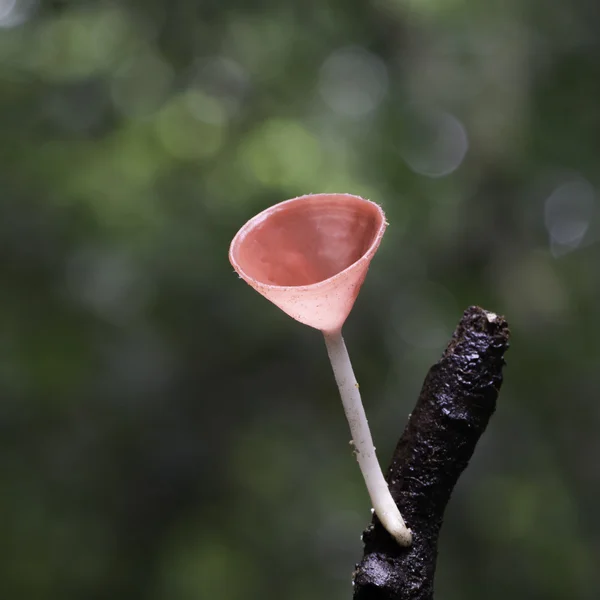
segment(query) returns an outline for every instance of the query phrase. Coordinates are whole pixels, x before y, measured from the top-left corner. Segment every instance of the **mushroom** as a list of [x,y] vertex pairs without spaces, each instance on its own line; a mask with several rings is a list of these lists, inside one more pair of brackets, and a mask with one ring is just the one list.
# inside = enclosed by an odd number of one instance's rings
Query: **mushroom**
[[237,233],[231,243],[229,254],[230,262],[241,278],[291,317],[322,332],[352,436],[352,444],[376,514],[387,531],[403,546],[410,546],[412,535],[391,495],[378,462],[358,386],[341,331],[358,295],[371,261],[379,246],[387,224],[383,210],[375,203],[350,194],[314,194],[302,196],[276,204],[249,220]]

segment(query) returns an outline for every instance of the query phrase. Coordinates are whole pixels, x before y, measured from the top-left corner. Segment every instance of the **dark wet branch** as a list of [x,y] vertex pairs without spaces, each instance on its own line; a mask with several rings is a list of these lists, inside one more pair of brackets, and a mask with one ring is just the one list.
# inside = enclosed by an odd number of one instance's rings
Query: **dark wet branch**
[[509,345],[509,331],[504,318],[477,307],[470,307],[465,312],[441,360],[431,368],[425,379],[418,401],[395,451],[387,476],[392,494],[413,534],[413,546],[402,549],[383,528],[376,517],[364,533],[364,555],[354,574],[354,600],[432,600],[438,538],[445,509],[458,478],[467,465],[478,441],[495,409],[497,396],[502,382],[503,357]]

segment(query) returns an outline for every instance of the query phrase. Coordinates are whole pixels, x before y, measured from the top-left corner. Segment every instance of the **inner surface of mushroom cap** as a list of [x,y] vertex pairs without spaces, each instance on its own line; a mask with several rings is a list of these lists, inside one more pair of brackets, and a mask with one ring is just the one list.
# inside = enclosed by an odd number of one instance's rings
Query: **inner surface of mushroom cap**
[[341,327],[353,305],[372,258],[379,244],[386,226],[384,214],[379,205],[350,194],[316,194],[304,196],[275,205],[250,220],[235,236],[230,249],[230,261],[242,278],[295,319],[322,330]]

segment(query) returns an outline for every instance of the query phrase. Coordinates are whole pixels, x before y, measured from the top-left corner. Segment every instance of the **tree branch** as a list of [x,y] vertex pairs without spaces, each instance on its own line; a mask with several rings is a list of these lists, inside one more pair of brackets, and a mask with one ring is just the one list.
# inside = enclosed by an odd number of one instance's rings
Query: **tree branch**
[[413,545],[408,548],[401,548],[381,525],[376,516],[363,534],[364,556],[354,573],[354,600],[432,600],[438,538],[446,506],[459,476],[466,467],[478,441],[495,409],[497,396],[502,382],[503,357],[509,345],[509,331],[505,318],[477,307],[470,307],[465,311],[441,360],[431,368],[425,379],[418,401],[394,453],[387,477],[391,492],[413,534]]

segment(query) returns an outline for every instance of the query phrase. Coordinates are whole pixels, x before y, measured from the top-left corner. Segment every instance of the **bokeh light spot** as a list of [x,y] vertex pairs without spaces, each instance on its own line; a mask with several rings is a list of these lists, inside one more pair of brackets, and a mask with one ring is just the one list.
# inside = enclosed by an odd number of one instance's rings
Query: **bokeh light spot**
[[131,36],[131,25],[126,13],[115,8],[106,6],[79,10],[73,10],[51,19],[37,22],[31,46],[25,49],[29,68],[45,79],[53,81],[67,81],[81,79],[112,70],[122,55],[127,38]]
[[319,91],[322,97],[331,109],[340,114],[348,117],[357,118],[363,117],[378,108],[388,89],[388,73],[384,62],[377,56],[359,47],[346,47],[335,51],[326,59],[321,68],[319,82]]
[[263,184],[269,186],[285,186],[310,187],[321,162],[321,149],[318,139],[298,122],[272,118],[251,135],[241,150],[241,159],[243,164],[247,165],[254,177]]
[[227,111],[230,117],[238,112],[249,87],[249,76],[246,70],[238,63],[226,57],[218,56],[199,61],[195,68],[195,72],[190,85],[191,88],[199,90],[204,94],[218,99],[220,103]]
[[596,207],[596,196],[595,191],[591,184],[584,179],[577,179],[564,183],[554,190],[544,203],[544,222],[549,235],[551,248],[554,255],[560,255],[575,249],[581,244],[587,232]]
[[466,155],[469,145],[469,141],[465,127],[455,116],[446,112],[430,110],[426,111],[419,110],[407,117],[405,133],[399,145],[399,152],[409,168],[418,174],[433,178],[443,177],[452,173],[460,166]]
[[191,115],[197,119],[203,122],[215,125],[226,125],[228,121],[228,116],[224,102],[217,98],[209,96],[199,91],[194,90],[190,90],[183,95],[183,99]]
[[0,29],[4,28],[5,29],[15,27],[25,22],[33,11],[36,3],[35,0],[0,0]]
[[164,147],[170,154],[179,159],[203,159],[214,155],[220,150],[225,138],[226,113],[219,101],[197,92],[191,91],[176,97],[161,110],[156,121],[156,129],[158,136]]

